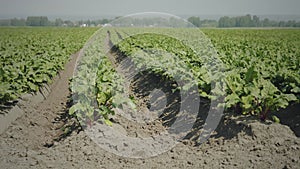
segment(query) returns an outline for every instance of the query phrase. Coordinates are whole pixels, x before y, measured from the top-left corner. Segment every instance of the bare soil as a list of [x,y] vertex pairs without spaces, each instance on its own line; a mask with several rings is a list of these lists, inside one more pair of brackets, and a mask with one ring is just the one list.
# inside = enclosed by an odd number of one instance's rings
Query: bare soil
[[[299,133],[299,105],[294,105],[283,111],[287,114],[282,115],[281,120],[283,124],[276,124],[269,121],[263,123],[252,117],[246,117],[236,116],[225,113],[214,135],[206,142],[200,145],[196,145],[194,141],[196,134],[202,123],[200,116],[198,121],[199,125],[194,125],[194,131],[189,134],[186,139],[177,144],[172,150],[151,158],[141,159],[133,159],[118,156],[102,149],[93,142],[82,129],[75,118],[68,116],[69,99],[70,95],[69,86],[69,78],[72,77],[78,53],[65,65],[65,70],[60,73],[60,81],[51,87],[51,94],[40,104],[35,106],[27,105],[21,108],[25,111],[25,114],[10,125],[10,126],[4,133],[0,135],[0,164],[2,169],[10,168],[14,169],[21,168],[127,168],[276,168],[280,169],[287,168],[299,168],[300,164],[300,142],[299,135],[294,133]],[[140,126],[117,117],[115,123],[121,124],[123,128],[125,128],[132,133],[142,132],[141,135],[161,130],[162,125],[157,122],[149,123],[144,126]],[[136,96],[141,99],[146,98],[138,90]],[[139,89],[138,83],[133,83],[132,89]]]

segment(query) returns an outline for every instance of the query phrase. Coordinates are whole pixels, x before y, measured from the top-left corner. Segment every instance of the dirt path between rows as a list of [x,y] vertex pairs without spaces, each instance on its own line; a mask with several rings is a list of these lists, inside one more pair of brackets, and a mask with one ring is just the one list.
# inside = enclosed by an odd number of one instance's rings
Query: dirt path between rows
[[[15,169],[22,168],[112,168],[216,168],[276,168],[280,169],[285,168],[299,168],[300,164],[300,140],[287,126],[279,124],[268,124],[250,120],[243,122],[244,118],[236,118],[225,116],[220,123],[216,133],[205,143],[195,147],[192,141],[186,140],[179,143],[171,150],[155,157],[143,159],[133,159],[118,156],[102,149],[89,138],[85,132],[80,130],[78,124],[74,118],[68,117],[67,112],[70,93],[69,90],[69,80],[72,76],[78,53],[66,64],[65,70],[60,73],[60,80],[55,85],[51,86],[52,91],[47,99],[40,104],[33,107],[29,105],[23,107],[25,114],[10,125],[10,126],[0,137],[0,165],[2,169],[11,168]],[[142,130],[141,126],[133,126],[134,124],[126,123],[131,130]],[[69,132],[69,128],[63,126],[70,126],[73,132]]]

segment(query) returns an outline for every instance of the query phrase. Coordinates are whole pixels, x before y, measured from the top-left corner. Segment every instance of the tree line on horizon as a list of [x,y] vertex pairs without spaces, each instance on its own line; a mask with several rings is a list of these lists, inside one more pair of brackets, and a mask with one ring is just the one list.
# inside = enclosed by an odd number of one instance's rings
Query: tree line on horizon
[[[291,20],[285,21],[276,21],[265,18],[262,20],[256,15],[252,16],[250,14],[243,16],[237,16],[233,17],[225,16],[221,17],[219,20],[205,19],[203,20],[199,17],[193,16],[186,19],[195,26],[198,27],[218,27],[222,28],[237,27],[300,27],[300,21]],[[67,27],[86,26],[97,26],[106,24],[110,23],[113,19],[86,20],[74,21],[69,20],[65,20],[58,18],[54,20],[50,20],[45,16],[30,16],[25,19],[24,18],[18,19],[19,18],[7,19],[0,19],[0,26],[56,26],[60,27],[63,26]],[[145,25],[148,23],[153,23],[156,21],[152,21],[147,18]],[[116,19],[120,17],[116,17]],[[174,25],[174,23],[171,24]]]
[[219,27],[223,28],[236,27],[300,27],[300,21],[291,20],[285,21],[276,21],[266,18],[262,20],[257,16],[256,15],[252,16],[248,14],[244,16],[237,16],[233,17],[225,16],[221,17],[218,21],[214,20],[202,20],[198,17],[193,16],[193,17],[188,18],[188,21],[194,24],[195,26],[200,27]]
[[48,17],[44,16],[30,16],[25,19],[24,18],[18,19],[19,18],[7,19],[0,19],[0,26],[52,26],[63,27],[61,26],[70,27],[74,27],[83,25],[87,25],[92,26],[92,25],[96,26],[99,25],[103,25],[110,22],[111,21],[107,19],[93,20],[82,20],[78,21],[64,20],[60,18],[58,18],[54,20],[49,20]]
[[248,14],[248,15],[243,16],[231,17],[225,16],[220,18],[218,22],[218,27],[300,27],[300,21],[296,22],[295,20],[281,21],[273,21],[267,18],[266,18],[262,20],[257,16],[256,15],[252,16]]

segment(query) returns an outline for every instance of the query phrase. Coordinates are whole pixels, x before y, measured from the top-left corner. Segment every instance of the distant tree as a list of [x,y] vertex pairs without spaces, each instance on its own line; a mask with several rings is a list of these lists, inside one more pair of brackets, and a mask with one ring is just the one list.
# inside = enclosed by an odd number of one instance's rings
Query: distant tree
[[64,21],[63,26],[73,27],[74,25],[75,24],[71,21],[69,20],[65,20],[67,21]]
[[194,26],[199,27],[201,26],[201,22],[199,17],[191,16],[193,17],[188,18],[188,21],[194,25]]
[[279,27],[285,27],[286,25],[286,23],[284,21],[280,21],[278,24]]
[[217,27],[218,26],[218,22],[216,20],[212,20],[204,19],[206,20],[201,20],[201,27]]
[[259,17],[255,15],[253,17],[253,26],[257,27],[261,26]]
[[243,26],[246,27],[253,27],[254,26],[251,15],[249,14],[245,15],[247,16],[242,17],[243,19]]
[[249,15],[236,17],[236,21],[235,26],[240,27],[252,27],[253,25],[251,17],[251,15],[247,14]]
[[122,18],[122,16],[118,16],[114,18],[116,20],[120,18]]
[[237,27],[241,27],[241,16],[237,16],[239,17],[230,18],[233,20],[234,20],[234,26]]
[[271,23],[269,19],[267,18],[265,18],[262,23],[263,27],[267,27],[271,26]]
[[13,18],[15,19],[11,19],[10,24],[12,26],[26,26],[26,22],[25,19],[21,19]]
[[[169,22],[169,26],[174,27],[186,27],[187,26],[185,22],[182,22],[182,20],[174,17],[170,17],[168,21]],[[190,24],[189,26],[191,26]]]
[[48,18],[45,16],[29,16],[28,18],[27,16],[26,25],[29,26],[48,26],[49,24]]
[[100,22],[100,24],[105,24],[109,23],[109,20],[107,19],[102,19]]
[[30,16],[28,18],[27,16],[26,25],[29,26],[40,26],[40,17]]
[[44,16],[41,16],[40,19],[40,26],[48,26],[49,24],[48,18]]
[[288,22],[287,20],[286,26],[289,27],[295,27],[296,25],[296,21],[294,20],[289,20]]
[[90,26],[94,26],[93,27],[97,25],[97,22],[94,20],[92,20]]
[[89,27],[91,24],[91,22],[92,21],[88,20],[84,23],[87,24]]
[[219,22],[218,26],[221,27],[235,27],[236,25],[236,19],[228,17],[229,16],[223,16],[225,17],[221,17],[219,20]]
[[56,18],[58,19],[55,19],[54,25],[57,26],[61,26],[65,23],[64,22],[61,18]]
[[11,26],[11,20],[9,19],[4,19],[0,20],[0,26]]
[[218,22],[218,26],[221,27],[225,27],[226,19],[228,18],[229,20],[229,17],[226,18],[226,16],[222,17],[221,17]]
[[82,20],[78,21],[78,23],[79,27],[81,25],[85,23],[83,22],[85,21]]
[[271,22],[270,20],[270,26],[273,27],[278,27],[278,24],[280,24],[276,21],[272,20]]

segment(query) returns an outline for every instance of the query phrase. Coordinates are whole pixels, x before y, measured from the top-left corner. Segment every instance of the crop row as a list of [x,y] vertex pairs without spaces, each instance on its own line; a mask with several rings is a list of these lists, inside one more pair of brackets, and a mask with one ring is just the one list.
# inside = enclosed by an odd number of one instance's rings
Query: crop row
[[28,92],[35,92],[39,90],[39,87],[46,83],[49,83],[53,77],[55,77],[59,70],[63,69],[64,65],[72,54],[78,51],[82,48],[86,40],[91,36],[95,29],[82,29],[78,28],[74,29],[64,28],[1,28],[0,34],[1,38],[0,43],[1,48],[0,51],[0,82],[1,80],[0,89],[0,103],[4,103],[10,100],[16,99],[18,97],[22,94]]
[[134,108],[134,104],[125,93],[124,79],[116,70],[115,60],[109,57],[109,48],[107,39],[108,35],[106,30],[100,30],[85,45],[80,54],[80,58],[76,67],[76,72],[70,84],[70,86],[72,93],[73,106],[69,109],[69,114],[77,116],[78,119],[83,127],[90,126],[95,122],[104,121],[106,124],[111,125],[108,115],[115,114],[115,109],[120,108],[125,104],[129,104],[130,107]]
[[[225,107],[234,111],[245,114],[255,114],[260,115],[263,120],[268,113],[288,106],[291,102],[299,100],[300,73],[299,70],[299,50],[296,46],[300,43],[295,36],[300,32],[289,32],[289,30],[273,31],[244,30],[244,32],[237,31],[234,33],[229,31],[205,30],[206,34],[212,39],[212,43],[216,46],[216,51],[212,50],[209,40],[203,37],[203,34],[192,29],[126,28],[119,28],[115,31],[120,35],[112,35],[112,40],[120,51],[134,59],[138,57],[135,53],[152,49],[158,49],[171,53],[180,58],[179,61],[185,62],[188,67],[197,79],[200,95],[206,97],[213,99],[215,94],[223,95],[225,92]],[[149,55],[136,59],[136,62],[143,62],[149,65]],[[165,67],[170,68],[170,64],[163,63],[163,56],[155,59]],[[225,77],[220,83],[220,80],[224,75]],[[123,39],[116,39],[121,37],[126,37]],[[212,85],[216,87],[212,90]],[[264,38],[256,38],[261,36]]]

